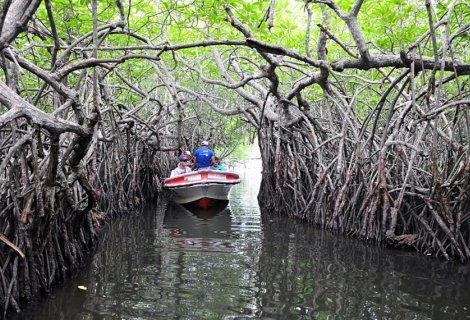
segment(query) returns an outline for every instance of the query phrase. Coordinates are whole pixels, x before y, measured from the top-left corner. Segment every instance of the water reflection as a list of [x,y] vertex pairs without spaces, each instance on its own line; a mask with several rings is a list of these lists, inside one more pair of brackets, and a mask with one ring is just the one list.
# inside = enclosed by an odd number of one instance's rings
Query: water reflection
[[266,292],[263,296],[261,306],[263,315],[276,318],[280,313],[286,318],[311,318],[315,319],[329,316],[333,319],[464,319],[470,316],[467,292],[470,288],[468,266],[434,261],[411,252],[395,251],[362,244],[324,232],[320,232],[313,227],[293,222],[286,223],[284,218],[264,216],[271,230],[264,233],[261,256],[260,285],[265,287]]
[[[468,293],[470,289],[468,266],[451,263],[443,263],[408,252],[386,250],[342,237],[335,236],[311,226],[264,212],[260,214],[256,200],[259,172],[249,165],[241,185],[234,186],[229,205],[216,210],[203,212],[169,203],[162,199],[146,208],[143,213],[117,221],[109,227],[102,245],[85,272],[65,287],[58,290],[49,298],[32,305],[15,319],[295,319],[466,319],[470,316]],[[77,289],[79,285],[87,286],[87,291]]]
[[171,240],[167,245],[167,248],[175,250],[179,249],[189,251],[197,251],[230,252],[233,247],[231,241],[231,215],[230,208],[227,207],[227,202],[222,202],[215,206],[204,209],[194,206],[182,206],[175,203],[171,203],[164,220],[165,232]]

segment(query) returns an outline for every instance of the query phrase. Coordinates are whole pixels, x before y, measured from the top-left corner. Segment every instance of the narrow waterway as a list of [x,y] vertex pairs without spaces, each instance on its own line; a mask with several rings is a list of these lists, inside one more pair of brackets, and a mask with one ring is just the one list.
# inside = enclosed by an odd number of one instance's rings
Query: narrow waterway
[[442,262],[410,252],[387,250],[328,233],[315,227],[260,211],[256,198],[260,180],[260,163],[253,161],[240,170],[244,182],[233,189],[229,206],[211,211],[191,211],[161,199],[145,208],[143,213],[120,219],[108,227],[105,239],[92,261],[78,277],[52,293],[49,297],[33,303],[14,319],[250,319],[470,319],[470,277],[469,266]]

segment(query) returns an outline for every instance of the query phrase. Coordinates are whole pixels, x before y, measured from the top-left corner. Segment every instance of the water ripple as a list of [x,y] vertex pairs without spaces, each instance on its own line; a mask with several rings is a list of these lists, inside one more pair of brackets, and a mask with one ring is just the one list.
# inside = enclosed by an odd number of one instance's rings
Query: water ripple
[[[470,319],[468,293],[470,289],[469,266],[440,262],[408,252],[388,250],[331,234],[311,226],[265,212],[261,215],[256,198],[260,177],[260,164],[252,163],[243,172],[243,183],[234,187],[228,207],[210,212],[192,211],[174,204],[168,204],[162,199],[148,207],[142,214],[120,220],[110,226],[101,248],[85,271],[65,287],[57,290],[49,299],[33,304],[15,319],[284,319]],[[86,291],[78,289],[79,284],[88,287]]]

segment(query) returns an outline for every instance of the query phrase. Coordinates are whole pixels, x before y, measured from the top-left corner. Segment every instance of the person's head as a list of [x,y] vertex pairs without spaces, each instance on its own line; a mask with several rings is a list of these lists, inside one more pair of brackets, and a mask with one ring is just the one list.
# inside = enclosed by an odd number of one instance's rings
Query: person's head
[[220,161],[219,157],[216,156],[215,158],[215,162],[218,163],[220,163]]
[[181,155],[178,159],[179,161],[179,165],[181,165],[181,166],[186,164],[189,160],[189,156],[185,154]]
[[185,151],[184,154],[185,155],[191,156],[191,152],[189,151]]
[[208,141],[202,141],[200,144],[201,146],[206,147],[209,145]]

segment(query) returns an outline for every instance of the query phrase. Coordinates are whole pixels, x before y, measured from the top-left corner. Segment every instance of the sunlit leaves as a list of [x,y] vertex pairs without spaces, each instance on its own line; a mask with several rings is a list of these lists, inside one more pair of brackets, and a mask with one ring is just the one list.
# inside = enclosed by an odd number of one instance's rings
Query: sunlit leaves
[[[307,11],[303,0],[276,0],[273,27],[268,29],[266,16],[270,0],[152,0],[134,0],[129,2],[123,1],[126,23],[124,29],[119,28],[108,34],[100,44],[102,49],[97,53],[100,58],[118,58],[127,54],[157,55],[157,50],[118,49],[125,47],[167,43],[176,44],[206,41],[210,38],[217,40],[244,40],[245,36],[231,25],[223,5],[228,5],[237,19],[250,30],[254,38],[306,55]],[[424,1],[389,0],[385,1],[364,1],[357,20],[371,55],[388,54],[397,54],[401,51],[408,52],[410,48],[429,28]],[[227,99],[238,96],[233,90],[203,83],[202,77],[214,80],[224,81],[208,47],[202,47],[170,52],[166,52],[159,56],[161,62],[168,68],[175,82],[194,91],[206,91]],[[67,0],[58,0],[51,3],[59,37],[63,48],[92,31],[91,1]],[[344,46],[357,55],[356,44],[346,24],[326,5],[312,2],[308,4],[312,14],[309,50],[312,56],[316,58],[316,48],[319,37],[318,23],[327,28]],[[33,24],[38,32],[18,37],[16,43],[19,48],[28,48],[31,42],[39,44],[34,49],[26,50],[23,55],[45,70],[50,67],[52,49],[54,42],[46,31],[51,27],[43,2]],[[236,81],[259,72],[261,65],[266,63],[255,50],[245,47],[219,46],[218,50],[229,75]],[[151,90],[156,86],[163,86],[152,63],[144,59],[133,59],[115,66],[115,70],[144,90]],[[280,89],[287,93],[298,80],[317,70],[285,57],[275,73],[280,78]],[[121,20],[114,0],[98,1],[98,23],[100,27]],[[449,26],[450,33],[454,34],[469,20],[470,14],[468,6],[456,2]],[[468,61],[469,36],[467,31],[455,35],[452,41],[454,53]],[[329,62],[353,58],[336,42],[329,38],[327,45]],[[89,56],[92,41],[89,35],[77,45],[77,49],[68,57],[68,61],[77,61]],[[450,1],[434,1],[433,15],[435,22],[449,13]],[[303,97],[314,105],[324,94],[317,84],[303,90]],[[140,97],[118,89],[115,97],[133,105],[138,104]],[[354,6],[355,0],[335,0],[343,14],[348,14]],[[354,79],[345,78],[340,90],[355,92],[358,88]],[[188,113],[208,107],[199,101],[188,103]],[[151,93],[160,94],[163,102],[172,101],[162,88]],[[376,71],[361,73],[369,81],[373,82]],[[237,71],[229,63],[235,59],[241,72]],[[432,57],[433,53],[420,47],[421,53]],[[445,31],[445,26],[441,25],[437,31],[441,36]],[[72,73],[68,80],[74,82],[78,75]],[[251,88],[243,88],[253,94],[262,95]],[[359,94],[358,99],[369,100],[369,96]],[[111,76],[117,87],[121,79]],[[129,36],[126,31],[138,34],[140,38]],[[344,71],[347,76],[355,77],[354,72]],[[438,46],[442,49],[441,37],[438,37]],[[266,80],[259,80],[262,84],[269,86]],[[34,77],[27,83],[36,83]],[[393,76],[395,71],[387,70]],[[358,104],[366,106],[367,102]],[[329,18],[324,20],[325,13]],[[376,101],[367,101],[372,104]]]
[[426,14],[421,3],[398,0],[392,1],[384,1],[364,4],[359,17],[359,22],[367,40],[371,41],[380,49],[397,53],[401,50],[406,50],[426,29]]

